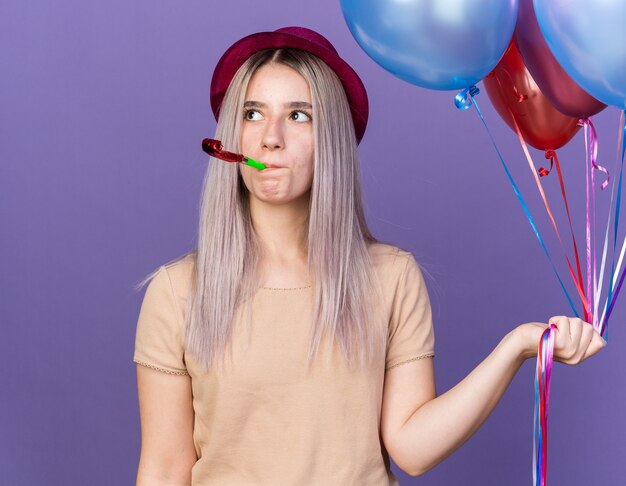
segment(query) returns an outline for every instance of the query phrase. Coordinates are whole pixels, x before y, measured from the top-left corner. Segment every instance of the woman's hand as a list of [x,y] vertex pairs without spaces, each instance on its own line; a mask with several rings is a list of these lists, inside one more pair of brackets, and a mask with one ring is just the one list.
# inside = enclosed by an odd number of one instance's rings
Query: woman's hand
[[[553,359],[570,365],[576,365],[595,354],[606,346],[606,342],[595,329],[592,325],[578,318],[569,318],[565,316],[554,316],[548,322],[556,325],[555,334]],[[536,357],[540,338],[548,325],[541,323],[527,323],[520,326],[515,330],[520,336],[523,350],[521,355],[524,359]]]

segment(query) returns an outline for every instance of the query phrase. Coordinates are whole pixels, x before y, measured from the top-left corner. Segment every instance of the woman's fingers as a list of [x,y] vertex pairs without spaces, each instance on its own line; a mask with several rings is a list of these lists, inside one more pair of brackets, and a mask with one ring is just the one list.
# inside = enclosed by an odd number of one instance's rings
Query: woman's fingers
[[578,364],[596,353],[606,345],[605,341],[591,325],[578,318],[569,318],[565,316],[554,316],[549,321],[550,324],[555,324],[556,330],[554,345],[554,359],[567,364]]
[[592,326],[583,322],[580,326],[581,331],[578,349],[574,357],[575,362],[580,362],[584,359],[584,355],[585,355],[588,349],[593,336],[594,330]]
[[554,352],[553,356],[555,360],[570,364],[575,355],[577,348],[572,339],[571,324],[569,319],[565,316],[554,316],[548,320],[549,325],[554,324],[556,327],[556,331],[554,341]]
[[595,329],[591,329],[593,330],[592,337],[591,341],[583,357],[583,360],[595,354],[605,347],[607,343]]

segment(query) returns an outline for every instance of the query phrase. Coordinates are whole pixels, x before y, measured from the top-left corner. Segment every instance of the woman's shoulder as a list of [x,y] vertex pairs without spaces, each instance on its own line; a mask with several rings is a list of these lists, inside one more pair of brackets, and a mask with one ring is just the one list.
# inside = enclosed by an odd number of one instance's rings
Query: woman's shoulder
[[166,272],[172,285],[173,290],[180,295],[186,295],[186,294],[190,287],[194,277],[196,260],[196,252],[192,251],[174,260],[164,264],[161,266],[161,270]]
[[372,263],[379,273],[390,274],[402,273],[407,264],[414,259],[412,253],[397,246],[383,242],[375,242],[369,244],[368,249]]

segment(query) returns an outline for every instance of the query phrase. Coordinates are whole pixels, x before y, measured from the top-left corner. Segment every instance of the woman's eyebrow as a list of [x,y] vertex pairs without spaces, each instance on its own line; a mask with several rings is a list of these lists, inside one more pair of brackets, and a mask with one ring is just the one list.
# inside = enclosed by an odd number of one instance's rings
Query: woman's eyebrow
[[312,105],[310,103],[306,102],[291,102],[286,104],[287,108],[304,109],[312,109]]
[[[310,103],[301,101],[294,101],[292,102],[288,102],[283,105],[287,108],[296,109],[312,109],[312,105]],[[244,108],[266,108],[267,106],[266,104],[258,101],[246,101],[244,104]]]

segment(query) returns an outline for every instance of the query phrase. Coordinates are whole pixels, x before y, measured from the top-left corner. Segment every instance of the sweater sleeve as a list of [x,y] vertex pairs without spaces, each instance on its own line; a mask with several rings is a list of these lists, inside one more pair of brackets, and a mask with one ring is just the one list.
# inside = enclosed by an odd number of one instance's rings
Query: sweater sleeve
[[426,285],[421,271],[413,256],[409,253],[406,257],[406,262],[399,280],[393,300],[388,340],[386,360],[386,370],[419,359],[434,356],[434,332],[430,302]]
[[141,307],[136,329],[135,348],[133,360],[137,364],[149,367],[166,373],[178,375],[188,375],[184,359],[184,344],[182,336],[182,327],[176,307],[176,301],[169,274],[163,265],[148,285]]

